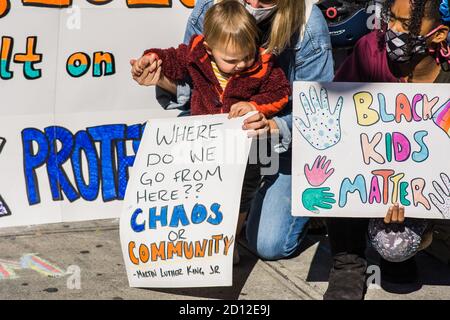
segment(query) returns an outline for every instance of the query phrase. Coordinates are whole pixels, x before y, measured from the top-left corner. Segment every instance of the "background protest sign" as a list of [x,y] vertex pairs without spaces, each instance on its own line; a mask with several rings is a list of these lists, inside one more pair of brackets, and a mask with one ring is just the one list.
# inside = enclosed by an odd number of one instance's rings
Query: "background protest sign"
[[296,82],[294,87],[293,166],[293,215],[305,216],[366,217],[384,217],[389,204],[398,203],[406,207],[405,214],[410,217],[438,219],[443,218],[450,219],[450,85],[445,84],[316,83],[312,82]]
[[56,1],[44,0],[20,1],[0,0],[0,182],[0,227],[98,219],[119,217],[129,173],[142,132],[145,120],[151,118],[174,117],[180,113],[176,110],[164,110],[156,101],[154,88],[141,87],[131,77],[130,59],[139,57],[146,48],[176,46],[182,42],[188,16],[194,3],[190,0],[128,0],[96,1],[78,0]]
[[227,119],[227,115],[184,117],[173,119],[152,119],[147,124],[132,171],[126,193],[120,224],[121,244],[129,281],[131,287],[187,287],[232,286],[232,260],[242,184],[251,144],[251,140],[242,128],[242,118],[234,119]]

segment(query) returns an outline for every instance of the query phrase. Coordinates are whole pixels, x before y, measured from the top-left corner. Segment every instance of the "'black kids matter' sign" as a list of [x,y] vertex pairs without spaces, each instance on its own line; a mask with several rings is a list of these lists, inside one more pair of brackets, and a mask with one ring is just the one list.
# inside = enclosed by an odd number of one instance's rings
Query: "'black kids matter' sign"
[[381,217],[385,215],[388,205],[398,203],[406,207],[406,215],[410,217],[450,219],[450,84],[397,84],[353,83],[320,83],[297,82],[294,91],[293,194],[293,211],[295,215],[350,217]]

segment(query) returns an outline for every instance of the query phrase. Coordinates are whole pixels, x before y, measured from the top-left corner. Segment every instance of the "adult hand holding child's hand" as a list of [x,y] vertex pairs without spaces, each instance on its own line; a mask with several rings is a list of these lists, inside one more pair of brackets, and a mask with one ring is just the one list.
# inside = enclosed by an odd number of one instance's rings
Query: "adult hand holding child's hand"
[[258,136],[266,134],[270,132],[278,130],[278,128],[274,120],[270,119],[268,120],[264,114],[260,112],[258,112],[244,120],[243,130],[251,130],[248,134],[249,137]]
[[145,55],[138,59],[134,59],[130,60],[130,64],[132,67],[131,73],[133,78],[138,84],[146,86],[150,86],[157,85],[161,78],[161,70],[162,60],[158,59],[157,54],[148,54],[150,55]]

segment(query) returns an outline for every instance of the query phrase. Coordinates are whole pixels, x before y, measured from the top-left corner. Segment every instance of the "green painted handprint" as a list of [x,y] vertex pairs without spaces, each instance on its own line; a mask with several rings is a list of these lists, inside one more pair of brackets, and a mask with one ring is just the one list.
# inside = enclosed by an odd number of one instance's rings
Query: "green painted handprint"
[[331,209],[333,204],[337,202],[334,198],[334,193],[328,192],[331,189],[328,187],[324,187],[322,188],[309,188],[304,191],[302,195],[302,203],[305,209],[318,214],[320,210],[317,208],[327,209]]

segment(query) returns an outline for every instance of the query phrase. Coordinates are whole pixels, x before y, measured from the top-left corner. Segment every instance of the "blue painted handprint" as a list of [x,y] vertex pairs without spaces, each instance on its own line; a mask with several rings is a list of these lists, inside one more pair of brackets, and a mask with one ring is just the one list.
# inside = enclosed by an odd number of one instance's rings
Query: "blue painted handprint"
[[318,150],[324,150],[333,146],[339,142],[341,138],[340,115],[343,104],[343,96],[339,97],[333,113],[330,108],[327,90],[324,88],[321,89],[321,97],[319,101],[315,87],[311,86],[309,94],[310,98],[309,100],[303,91],[300,94],[300,100],[307,118],[307,124],[305,124],[303,120],[298,117],[294,117],[294,121],[295,125],[302,135],[308,142],[313,147]]

